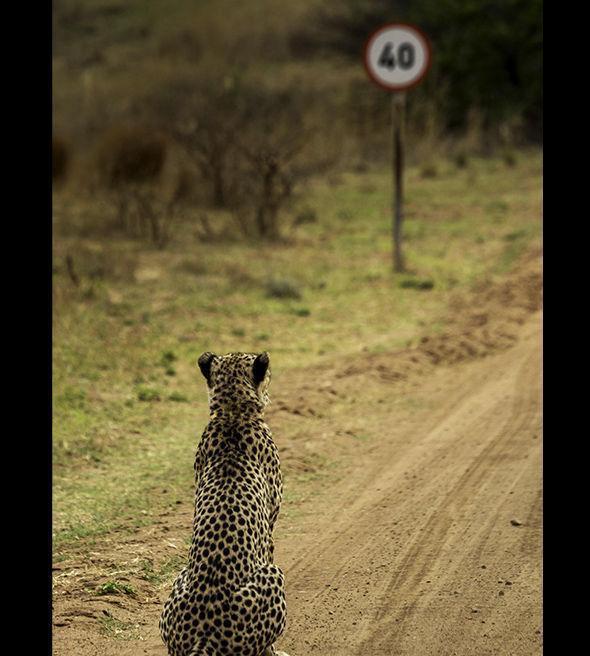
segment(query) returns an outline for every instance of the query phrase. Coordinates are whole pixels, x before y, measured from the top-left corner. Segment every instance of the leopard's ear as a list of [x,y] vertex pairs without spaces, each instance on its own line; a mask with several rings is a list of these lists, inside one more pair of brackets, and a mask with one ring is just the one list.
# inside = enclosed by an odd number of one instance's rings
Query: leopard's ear
[[198,365],[203,375],[209,384],[210,381],[211,367],[213,361],[216,356],[210,352],[205,352],[199,357],[198,361]]
[[269,358],[268,352],[263,352],[257,356],[253,363],[253,377],[255,385],[259,385],[263,381],[265,377],[270,363]]

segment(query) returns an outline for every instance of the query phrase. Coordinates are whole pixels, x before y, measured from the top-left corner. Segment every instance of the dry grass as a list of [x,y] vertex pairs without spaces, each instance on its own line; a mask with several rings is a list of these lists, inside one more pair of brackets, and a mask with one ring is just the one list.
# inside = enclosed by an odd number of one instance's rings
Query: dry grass
[[[450,293],[508,270],[528,245],[539,241],[540,193],[540,154],[520,152],[516,168],[499,159],[473,159],[467,169],[458,169],[453,161],[440,161],[437,178],[421,178],[419,167],[408,169],[405,233],[409,275],[391,275],[390,172],[343,173],[336,182],[319,178],[309,184],[292,213],[313,210],[318,220],[294,226],[290,242],[273,246],[242,242],[200,243],[190,222],[184,223],[164,253],[135,241],[96,236],[83,239],[61,229],[67,212],[86,213],[97,209],[56,190],[54,296],[54,496],[56,544],[67,544],[72,540],[110,530],[114,525],[149,523],[151,514],[190,490],[191,468],[178,468],[178,462],[190,462],[198,432],[206,417],[206,398],[194,363],[202,351],[269,350],[273,363],[273,383],[278,390],[292,369],[343,358],[362,349],[374,353],[404,346],[425,331],[429,334],[438,331]],[[268,294],[270,281],[286,281],[296,294]],[[65,259],[71,254],[78,284],[73,282]],[[231,226],[231,217],[220,212],[213,219]]]

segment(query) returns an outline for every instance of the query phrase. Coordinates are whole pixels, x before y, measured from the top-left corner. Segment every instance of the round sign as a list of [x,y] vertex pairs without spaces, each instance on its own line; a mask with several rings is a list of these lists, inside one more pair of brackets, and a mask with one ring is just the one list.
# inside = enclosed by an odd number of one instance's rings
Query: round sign
[[397,23],[382,26],[370,36],[365,46],[364,63],[368,74],[375,83],[388,90],[399,91],[410,88],[418,84],[426,74],[430,66],[431,58],[431,47],[427,38],[418,28],[407,24]]

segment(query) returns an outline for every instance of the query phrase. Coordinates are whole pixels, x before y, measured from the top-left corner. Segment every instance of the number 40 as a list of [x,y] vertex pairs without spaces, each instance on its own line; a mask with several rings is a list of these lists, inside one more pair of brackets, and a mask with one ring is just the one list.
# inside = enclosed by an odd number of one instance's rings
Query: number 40
[[399,66],[400,69],[405,70],[410,69],[413,65],[415,61],[415,47],[410,43],[403,43],[398,47],[396,56],[394,53],[394,44],[389,41],[384,47],[378,61],[378,65],[392,70]]

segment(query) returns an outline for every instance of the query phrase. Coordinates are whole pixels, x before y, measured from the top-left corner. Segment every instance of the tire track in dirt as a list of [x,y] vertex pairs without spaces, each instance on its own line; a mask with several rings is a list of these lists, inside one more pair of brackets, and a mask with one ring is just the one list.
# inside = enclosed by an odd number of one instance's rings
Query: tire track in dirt
[[[469,504],[473,505],[473,500],[492,494],[499,496],[500,507],[506,500],[506,494],[496,492],[502,489],[506,482],[506,473],[500,469],[491,472],[489,468],[498,455],[504,457],[510,448],[510,443],[528,427],[534,425],[535,417],[534,395],[528,394],[529,398],[515,405],[507,422],[491,434],[489,444],[477,455],[472,464],[440,501],[414,544],[405,557],[399,572],[395,575],[386,590],[383,599],[389,599],[395,596],[412,599],[413,593],[428,574],[436,571],[440,554],[451,549],[458,542],[469,545],[469,551],[478,561],[484,545],[497,521],[498,511],[493,514],[476,530],[470,524],[457,540],[448,532],[453,520],[445,509],[449,504],[458,507]],[[382,642],[383,636],[387,636],[388,646],[395,653],[404,653],[402,645],[396,646],[396,636],[403,636],[407,629],[405,625],[412,617],[417,600],[411,602],[412,614],[406,609],[401,620],[386,607],[381,608],[376,617],[375,627],[365,643],[361,644],[359,654],[365,648],[377,649]],[[440,582],[449,580],[448,574],[444,572],[437,586],[440,590]],[[432,653],[442,654],[444,647],[439,644]],[[478,425],[471,425],[467,431],[477,430]],[[484,423],[489,420],[489,413],[482,417]],[[517,474],[519,478],[524,474],[524,470]]]

